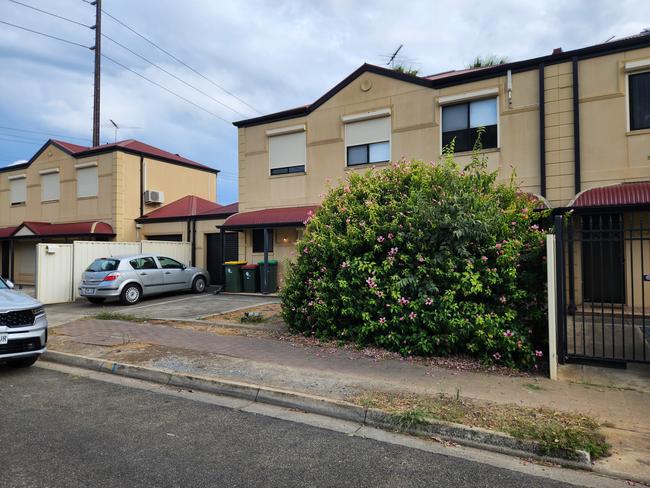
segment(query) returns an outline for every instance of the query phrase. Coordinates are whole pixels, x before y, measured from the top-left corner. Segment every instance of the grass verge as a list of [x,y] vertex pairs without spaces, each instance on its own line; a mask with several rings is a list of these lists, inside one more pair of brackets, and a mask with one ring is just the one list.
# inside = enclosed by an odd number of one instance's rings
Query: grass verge
[[519,439],[536,441],[540,447],[541,454],[550,455],[560,450],[571,452],[577,450],[588,451],[593,459],[609,455],[611,446],[607,443],[605,437],[599,430],[600,425],[594,418],[576,413],[562,412],[544,408],[532,408],[509,404],[503,405],[466,399],[461,397],[395,394],[373,392],[353,397],[351,401],[359,405],[379,409],[391,414],[395,425],[401,428],[412,428],[425,425],[432,419],[461,424],[505,433]]
[[139,322],[144,322],[148,320],[146,317],[140,317],[126,313],[109,311],[101,311],[92,317],[98,320],[114,320],[118,321]]

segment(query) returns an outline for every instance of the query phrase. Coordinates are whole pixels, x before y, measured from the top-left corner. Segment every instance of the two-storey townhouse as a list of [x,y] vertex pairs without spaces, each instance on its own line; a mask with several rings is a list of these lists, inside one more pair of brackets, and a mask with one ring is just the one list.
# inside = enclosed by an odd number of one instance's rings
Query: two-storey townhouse
[[[33,284],[35,276],[35,245],[40,242],[70,242],[74,240],[98,240],[137,241],[148,239],[184,240],[192,243],[193,261],[205,267],[207,243],[212,234],[219,236],[216,226],[236,210],[216,204],[216,195],[218,170],[135,140],[129,140],[92,147],[87,147],[56,140],[48,140],[28,162],[0,169],[0,274],[20,284]],[[155,212],[166,212],[175,218],[162,222],[154,218],[144,224],[137,220]],[[197,205],[202,211],[202,219],[210,218],[209,225],[197,231],[195,221]],[[189,200],[191,205],[183,205]]]
[[[555,49],[551,55],[484,68],[452,71],[424,77],[413,76],[366,63],[310,105],[237,122],[239,145],[239,213],[228,218],[222,228],[240,232],[240,258],[255,262],[266,254],[282,262],[289,258],[309,212],[317,207],[330,182],[336,184],[349,173],[379,167],[399,158],[437,160],[446,144],[455,139],[456,160],[461,163],[468,162],[478,127],[486,127],[482,143],[491,168],[497,170],[504,181],[514,173],[521,189],[544,199],[550,207],[563,212],[570,209],[590,215],[583,225],[602,237],[611,227],[620,238],[623,224],[637,225],[650,203],[650,33],[646,31],[636,36],[570,51]],[[645,276],[625,268],[644,257],[637,242],[626,262],[620,243],[587,250],[571,264],[576,278],[599,286],[577,286],[572,299],[575,304],[585,300],[632,305],[631,289],[642,292],[650,304],[650,286],[643,290]]]

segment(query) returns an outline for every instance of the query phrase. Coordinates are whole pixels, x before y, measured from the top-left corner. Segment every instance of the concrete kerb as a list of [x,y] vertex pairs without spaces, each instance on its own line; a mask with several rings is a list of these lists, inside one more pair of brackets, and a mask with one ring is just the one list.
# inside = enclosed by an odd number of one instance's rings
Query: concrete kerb
[[468,446],[520,457],[552,462],[567,467],[592,470],[589,454],[583,451],[558,453],[561,457],[552,457],[540,455],[539,444],[533,441],[523,441],[505,434],[441,421],[427,420],[427,424],[418,427],[403,429],[396,425],[393,415],[380,410],[359,406],[343,401],[244,383],[180,373],[172,373],[157,369],[109,361],[50,350],[42,356],[42,360],[123,376],[186,389],[191,389],[299,410],[306,412],[354,422],[393,431],[399,431],[415,435],[426,435]]

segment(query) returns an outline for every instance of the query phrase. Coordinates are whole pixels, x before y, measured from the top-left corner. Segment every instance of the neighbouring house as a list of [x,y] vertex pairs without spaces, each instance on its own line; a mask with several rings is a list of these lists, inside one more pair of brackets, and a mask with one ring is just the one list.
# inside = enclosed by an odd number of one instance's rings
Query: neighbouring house
[[[638,354],[648,355],[645,303],[650,304],[650,280],[650,251],[650,190],[650,32],[570,51],[558,48],[546,56],[489,67],[445,72],[430,76],[415,76],[365,63],[312,104],[237,122],[239,145],[239,213],[227,218],[222,228],[239,232],[240,259],[256,261],[266,249],[268,257],[284,261],[290,257],[293,242],[299,237],[309,212],[317,207],[330,182],[335,185],[351,172],[362,171],[402,158],[430,161],[440,158],[443,147],[454,141],[457,162],[468,163],[479,126],[486,128],[482,141],[489,167],[498,170],[503,181],[514,175],[522,190],[541,197],[558,215],[573,210],[569,229],[574,240],[579,232],[584,245],[575,245],[565,267],[574,290],[567,290],[570,312],[586,308],[584,323],[602,309],[624,321],[636,314],[643,317],[643,329],[632,327],[631,335],[603,328],[598,338],[591,330],[575,355],[587,356],[587,347],[595,349],[612,342],[604,336],[612,334],[619,350],[603,350],[599,356],[616,357],[635,337]],[[584,325],[577,334],[583,338]]]
[[[33,284],[35,277],[35,249],[38,242],[57,243],[86,240],[138,241],[162,236],[162,224],[140,224],[137,219],[158,210],[164,213],[163,203],[176,201],[190,195],[192,201],[202,200],[201,210],[209,203],[212,209],[221,208],[220,217],[228,216],[228,208],[215,204],[218,170],[135,140],[129,140],[92,147],[86,147],[57,140],[48,140],[28,162],[0,169],[0,275],[9,277],[19,284]],[[175,228],[168,232],[187,240],[198,235],[179,231]],[[198,246],[192,241],[195,247],[203,248],[203,240]],[[209,234],[205,232],[200,238],[207,239]]]

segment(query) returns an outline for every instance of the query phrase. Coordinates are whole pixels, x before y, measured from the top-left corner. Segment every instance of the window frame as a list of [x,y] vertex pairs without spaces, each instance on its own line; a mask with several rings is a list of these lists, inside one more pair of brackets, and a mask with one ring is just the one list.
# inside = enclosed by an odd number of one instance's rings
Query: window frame
[[[359,114],[345,115],[341,117],[343,127],[343,137],[344,169],[370,166],[376,164],[386,164],[391,161],[392,153],[392,110],[388,108],[378,110]],[[346,125],[351,124],[384,118],[388,120],[389,127],[387,140],[379,140],[369,141],[363,144],[348,145],[347,138],[347,134]],[[379,144],[388,142],[388,149],[389,159],[384,161],[370,162],[369,160],[370,144]],[[362,146],[367,146],[368,163],[348,164],[348,148],[353,147],[359,147]]]
[[[443,129],[443,114],[444,108],[461,105],[467,105],[467,129],[461,129],[467,131],[476,130],[480,127],[492,127],[490,126],[481,126],[474,128],[470,127],[471,113],[470,103],[488,100],[494,100],[496,108],[496,137],[496,146],[483,147],[484,150],[500,150],[501,146],[500,139],[500,102],[498,92],[489,91],[489,93],[473,94],[467,94],[467,96],[451,97],[447,101],[445,97],[440,97],[438,102],[440,109],[439,113],[440,119],[440,129],[439,133],[440,141],[440,155],[445,147],[443,140],[445,132]],[[474,149],[465,149],[463,150],[456,150],[454,154],[463,153],[469,153]],[[457,131],[446,131],[449,132],[459,132]]]
[[[9,185],[9,202],[11,207],[17,206],[26,205],[27,201],[27,177],[24,173],[20,175],[14,175],[8,177]],[[13,195],[12,185],[18,181],[22,181],[24,185],[24,199],[21,201],[13,201]]]
[[[268,157],[268,176],[280,176],[299,175],[307,173],[307,159],[308,154],[307,149],[307,128],[305,124],[268,130],[265,132]],[[297,133],[304,133],[305,142],[304,147],[304,165],[295,165],[272,168],[271,165],[271,139],[274,137],[280,137],[295,134]]]
[[[152,270],[161,269],[156,261],[153,257],[149,256],[142,256],[144,257],[140,257],[129,260],[129,265],[135,270]],[[143,262],[149,260],[150,260],[150,262],[154,264],[154,268],[141,267],[137,267],[133,265],[133,262],[138,260],[142,260]],[[166,259],[170,259],[172,258],[168,258]]]
[[632,106],[633,100],[632,93],[630,85],[630,77],[632,76],[645,74],[650,76],[650,67],[647,66],[642,69],[631,71],[626,72],[626,121],[627,131],[631,133],[650,130],[650,126],[642,128],[632,128]]
[[[258,229],[251,229],[251,241],[252,253],[264,253],[264,228]],[[268,252],[270,253],[274,252],[274,242],[275,234],[273,228],[268,228],[267,230],[269,234],[269,248]],[[261,250],[259,246],[256,247],[256,238],[256,233],[261,233],[261,237],[257,237],[262,241],[257,243],[261,245]]]
[[[156,256],[156,260],[159,267],[159,269],[185,269],[185,265],[182,263],[174,259],[167,256]],[[178,264],[180,266],[176,267],[166,267],[162,264],[161,259],[165,259],[173,262]]]
[[[389,163],[390,159],[386,160],[376,161],[370,161],[370,148],[372,145],[388,143],[389,147],[389,155],[390,153],[390,141],[377,141],[379,142],[374,142],[363,144],[358,145],[346,146],[346,167],[354,167],[375,164],[382,164]],[[367,161],[363,163],[349,163],[349,150],[352,148],[358,148],[361,147],[366,147],[366,157]]]
[[[77,199],[98,198],[100,185],[99,184],[99,175],[98,164],[95,162],[91,163],[86,163],[75,165],[75,173],[76,195]],[[79,172],[85,170],[89,170],[94,168],[96,175],[96,190],[94,195],[80,195]]]
[[[41,193],[41,203],[56,202],[60,201],[61,194],[60,187],[60,173],[58,168],[46,170],[39,172],[40,179]],[[57,191],[56,198],[44,198],[44,191],[45,187],[44,182],[44,177],[48,177],[56,174],[57,178]]]

